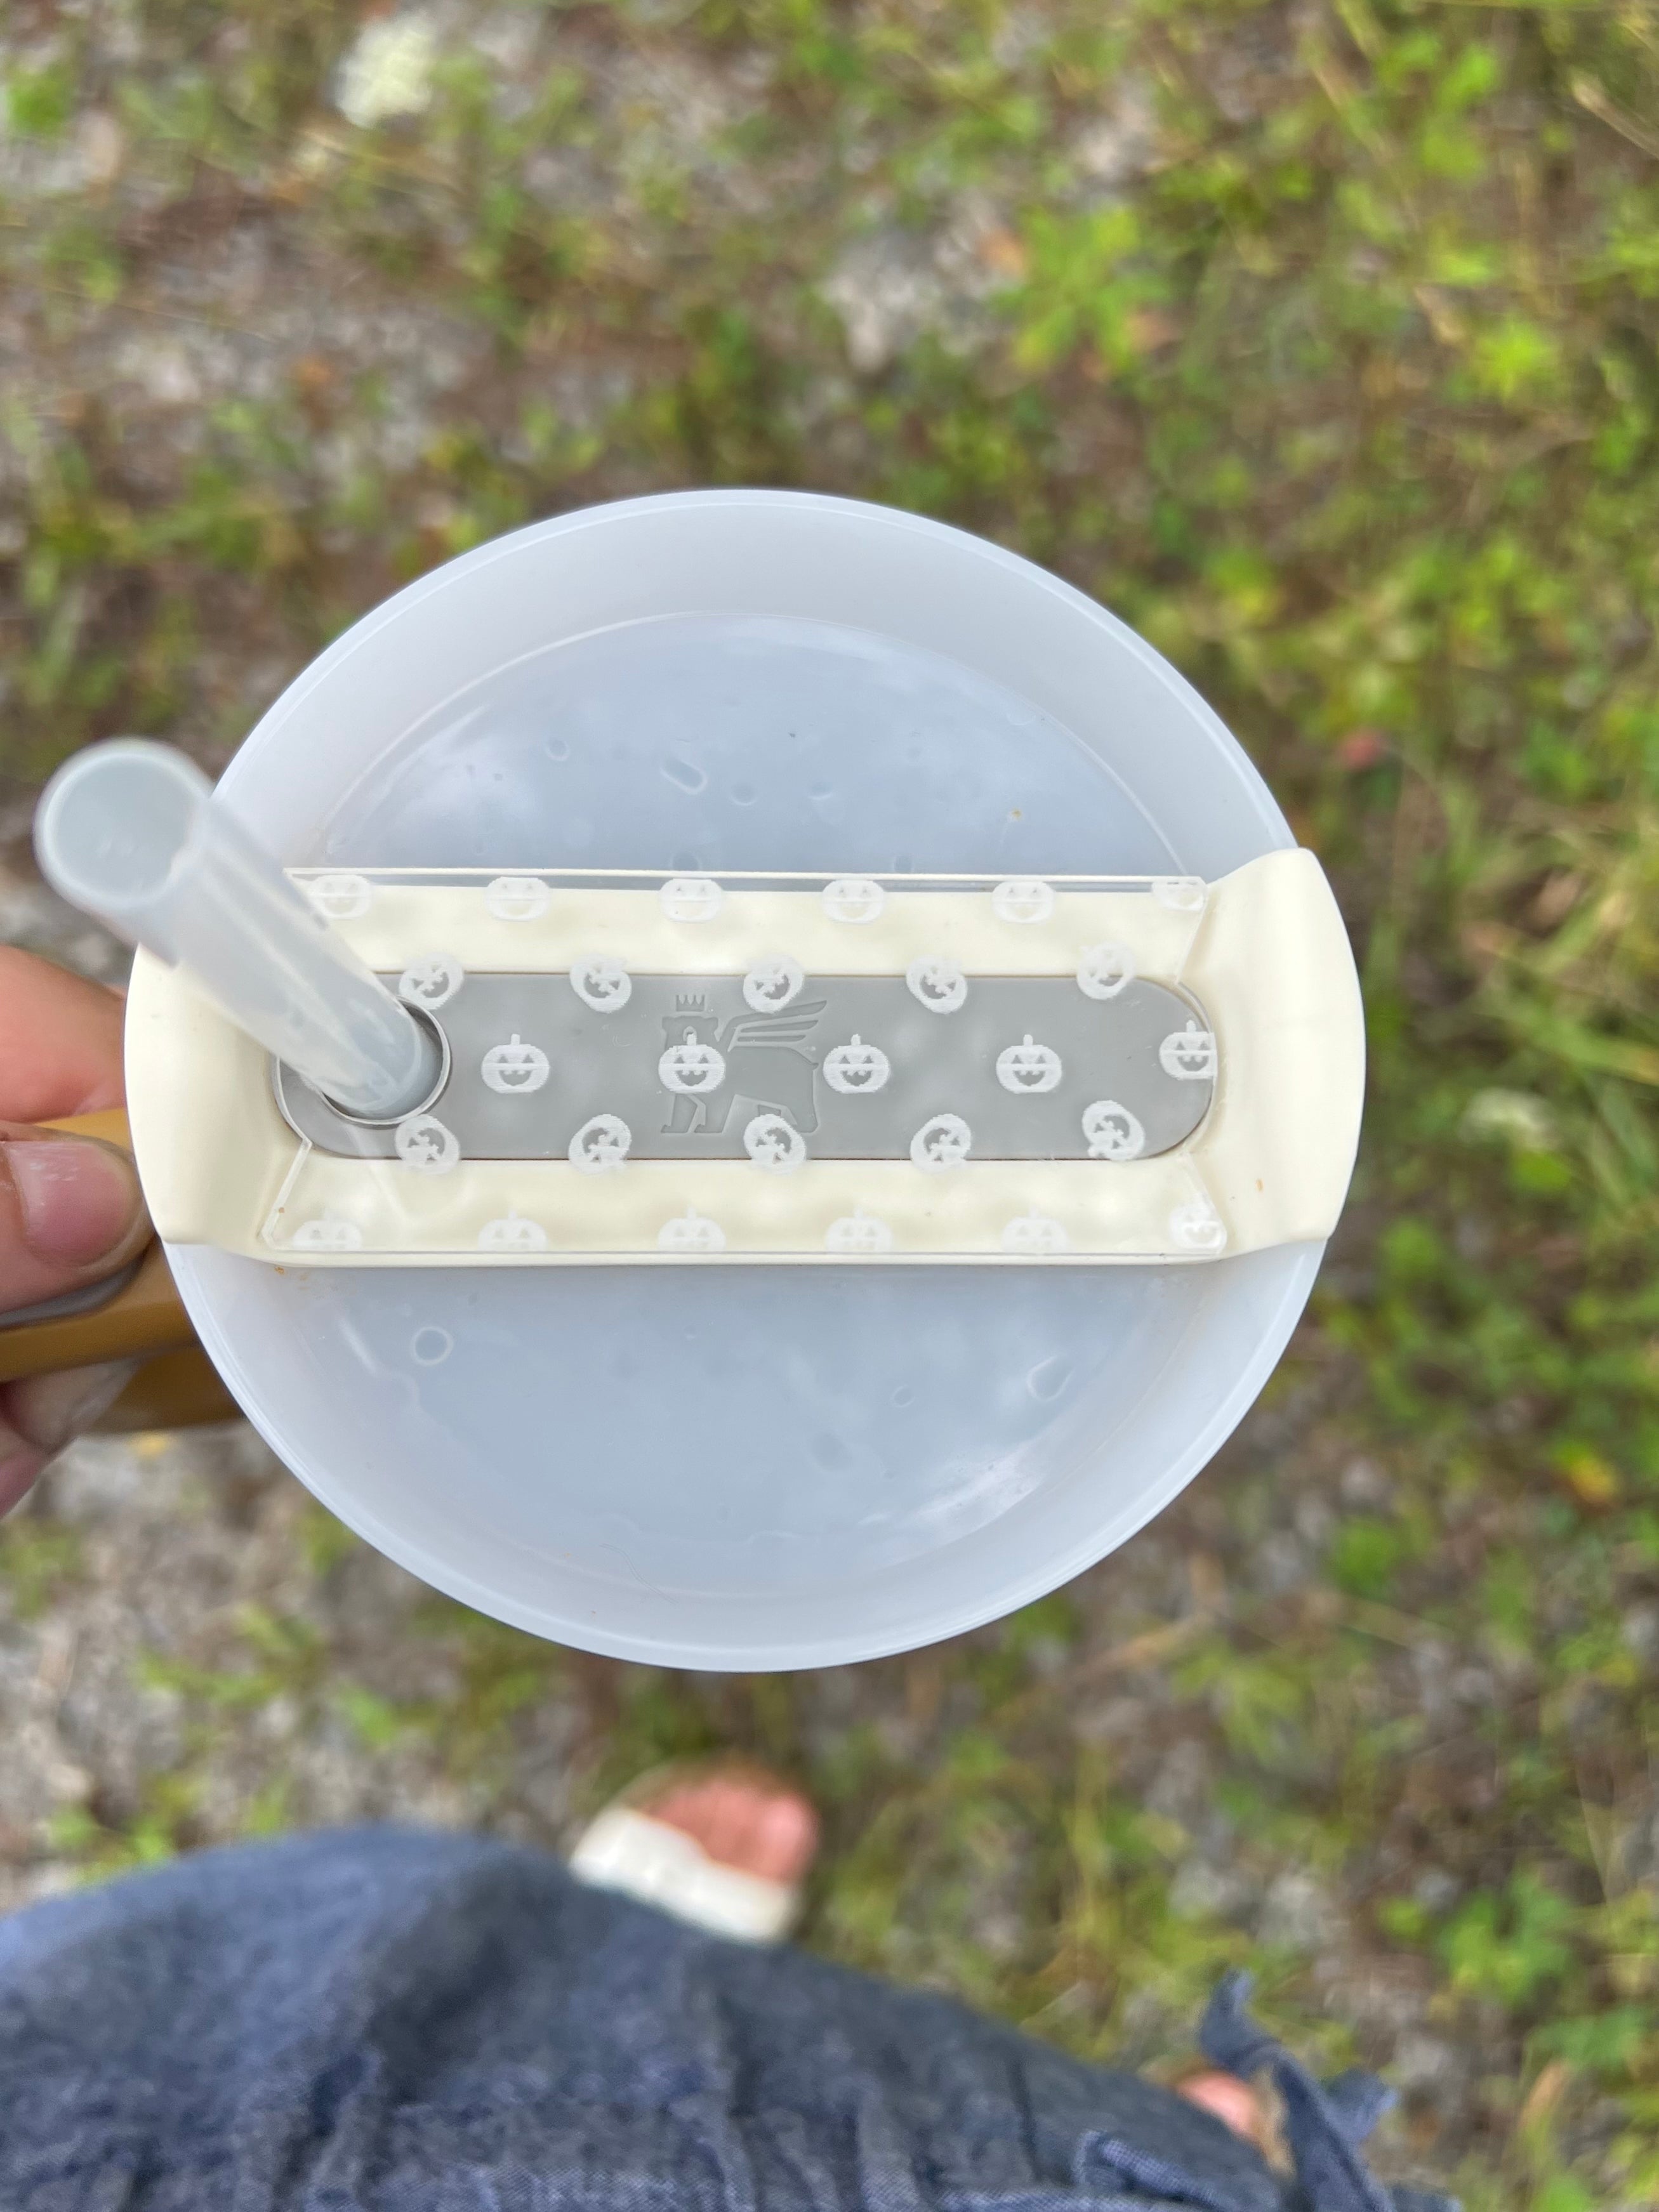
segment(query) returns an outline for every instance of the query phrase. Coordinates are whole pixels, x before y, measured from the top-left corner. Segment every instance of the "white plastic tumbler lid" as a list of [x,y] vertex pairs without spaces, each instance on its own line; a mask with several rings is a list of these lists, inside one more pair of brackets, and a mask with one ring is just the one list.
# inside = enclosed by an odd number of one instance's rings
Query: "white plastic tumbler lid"
[[[1321,1248],[1295,1246],[1194,1267],[840,1269],[279,1269],[197,1247],[171,1252],[176,1279],[204,1343],[270,1444],[337,1516],[412,1571],[480,1610],[567,1644],[659,1664],[744,1670],[841,1663],[931,1641],[993,1618],[1054,1588],[1124,1541],[1188,1482],[1236,1425],[1279,1359],[1312,1285]],[[401,592],[338,640],[276,703],[230,766],[217,794],[291,866],[653,868],[717,878],[722,870],[1222,874],[1295,840],[1261,779],[1216,716],[1151,647],[1078,591],[998,547],[912,515],[800,493],[716,492],[641,500],[558,518],[475,550]]]

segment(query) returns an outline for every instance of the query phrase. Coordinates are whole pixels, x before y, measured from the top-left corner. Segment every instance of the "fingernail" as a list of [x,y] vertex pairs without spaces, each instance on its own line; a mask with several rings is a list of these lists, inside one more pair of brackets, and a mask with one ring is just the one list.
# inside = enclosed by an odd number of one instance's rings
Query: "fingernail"
[[11,1386],[10,1409],[12,1421],[24,1437],[50,1456],[94,1422],[112,1403],[135,1370],[137,1361],[122,1361],[37,1376]]
[[87,1267],[113,1249],[128,1236],[142,1204],[136,1176],[122,1155],[100,1144],[68,1138],[53,1141],[13,1140],[3,1146],[4,1157],[16,1193],[24,1240],[37,1258],[63,1265]]

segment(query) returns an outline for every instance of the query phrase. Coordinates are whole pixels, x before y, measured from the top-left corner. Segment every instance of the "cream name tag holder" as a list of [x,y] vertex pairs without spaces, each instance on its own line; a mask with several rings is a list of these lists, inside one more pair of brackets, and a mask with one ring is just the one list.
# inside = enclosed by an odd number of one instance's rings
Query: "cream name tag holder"
[[288,871],[314,915],[416,1018],[429,1045],[430,1085],[396,1115],[354,1114],[231,1021],[183,969],[141,953],[128,1006],[128,1091],[149,1200],[161,1236],[284,1266],[545,1267],[574,1264],[1194,1262],[1328,1236],[1346,1194],[1363,1090],[1363,1024],[1352,963],[1334,896],[1311,854],[1273,852],[1211,884],[1190,877],[1013,878],[345,869]]

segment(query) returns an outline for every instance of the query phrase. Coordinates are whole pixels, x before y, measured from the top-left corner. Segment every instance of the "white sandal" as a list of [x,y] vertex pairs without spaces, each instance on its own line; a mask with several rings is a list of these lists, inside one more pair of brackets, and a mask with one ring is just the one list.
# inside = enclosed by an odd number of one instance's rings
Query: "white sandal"
[[799,1918],[803,1886],[753,1875],[714,1860],[693,1837],[651,1814],[645,1806],[663,1797],[672,1782],[733,1771],[714,1762],[651,1771],[605,1807],[585,1829],[569,1856],[570,1871],[586,1885],[623,1893],[712,1935],[757,1945],[776,1944],[789,1934]]

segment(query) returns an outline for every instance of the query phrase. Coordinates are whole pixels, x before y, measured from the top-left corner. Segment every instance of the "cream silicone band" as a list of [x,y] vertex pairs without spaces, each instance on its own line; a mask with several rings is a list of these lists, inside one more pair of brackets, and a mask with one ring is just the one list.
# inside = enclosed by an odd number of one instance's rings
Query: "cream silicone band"
[[926,1174],[906,1159],[811,1159],[789,1176],[763,1176],[747,1159],[629,1159],[618,1174],[586,1175],[563,1158],[465,1158],[443,1176],[416,1174],[399,1159],[355,1159],[311,1149],[276,1111],[266,1056],[178,973],[141,954],[128,1003],[128,1095],[137,1158],[161,1235],[293,1266],[538,1265],[612,1261],[1143,1261],[1200,1260],[1328,1237],[1345,1199],[1357,1142],[1364,1075],[1363,1019],[1352,959],[1334,897],[1315,857],[1297,850],[1265,856],[1208,887],[1182,877],[1101,887],[1054,882],[923,886],[681,877],[644,890],[629,879],[295,872],[321,909],[374,968],[389,971],[438,946],[472,971],[557,972],[598,953],[634,969],[724,975],[784,945],[807,968],[892,975],[944,942],[962,969],[983,975],[1075,975],[1092,947],[1126,945],[1141,977],[1177,988],[1202,1010],[1217,1042],[1214,1103],[1195,1132],[1176,1149],[1142,1159],[967,1160],[947,1175]]

